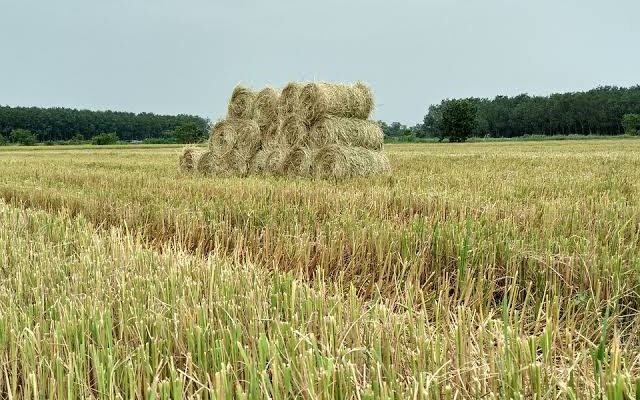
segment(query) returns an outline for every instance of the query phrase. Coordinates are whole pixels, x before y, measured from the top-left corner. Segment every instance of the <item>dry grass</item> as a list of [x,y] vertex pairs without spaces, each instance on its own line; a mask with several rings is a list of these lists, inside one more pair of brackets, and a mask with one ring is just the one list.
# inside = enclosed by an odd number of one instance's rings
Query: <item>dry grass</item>
[[229,151],[235,145],[237,138],[237,133],[232,120],[226,119],[221,119],[212,126],[209,134],[208,145],[210,149],[223,153]]
[[253,114],[253,118],[256,122],[264,139],[267,140],[274,137],[278,128],[279,117],[278,110],[279,93],[273,88],[268,87],[258,92],[258,93],[253,104],[254,109]]
[[357,147],[351,147],[336,145],[328,145],[319,149],[313,160],[312,169],[312,174],[317,177],[342,179],[354,177],[365,177],[379,175],[384,175],[390,173],[390,166],[389,161],[385,153]]
[[[209,148],[214,153],[207,157],[199,170],[208,174],[245,176],[252,175],[275,175],[279,174],[309,176],[313,170],[319,171],[315,176],[323,178],[344,178],[352,176],[370,176],[376,173],[389,173],[388,159],[382,152],[383,133],[376,122],[366,120],[373,106],[371,90],[361,82],[353,85],[320,83],[303,86],[296,83],[289,83],[280,94],[272,88],[265,88],[257,94],[239,85],[234,89],[228,108],[228,118],[219,121],[210,129]],[[323,158],[328,165],[318,167],[311,165],[319,148],[325,148]],[[336,150],[329,145],[346,147],[333,156],[327,154]],[[368,150],[376,151],[380,154],[369,154]],[[366,161],[375,163],[365,167]],[[330,171],[334,171],[340,175],[330,175]],[[218,159],[221,164],[213,164]],[[345,170],[354,167],[352,171]]]
[[192,172],[196,171],[199,160],[206,150],[195,147],[185,147],[180,155],[179,164],[181,171],[186,172]]
[[249,119],[253,118],[254,107],[254,103],[256,95],[257,94],[250,89],[239,85],[234,88],[228,106],[227,117],[231,119]]
[[250,167],[250,173],[257,175],[278,176],[284,174],[284,162],[291,149],[280,136],[269,142],[265,143],[260,151],[255,156]]
[[327,116],[318,121],[311,129],[309,133],[305,138],[304,143],[308,146],[316,148],[332,145],[363,147],[370,150],[381,151],[383,147],[384,135],[380,127],[377,122],[368,120],[361,120],[353,118],[346,118]]
[[299,176],[306,177],[311,176],[312,169],[315,158],[318,151],[309,147],[297,146],[298,147],[293,147],[286,157],[283,162],[283,174],[289,176]]
[[6,398],[172,398],[205,397],[294,398],[584,398],[629,399],[640,389],[640,224],[640,141],[631,139],[559,142],[398,145],[385,146],[396,172],[392,177],[354,178],[341,181],[269,178],[209,178],[182,174],[174,167],[179,148],[133,146],[104,149],[58,147],[0,150],[0,182],[0,259],[0,393]]
[[295,82],[291,82],[284,87],[279,98],[278,103],[278,107],[279,115],[283,116],[288,115],[295,114],[299,114],[301,110],[300,96],[302,89],[303,85],[299,83]]
[[284,140],[285,144],[291,147],[301,145],[305,140],[309,131],[303,118],[298,114],[290,114],[282,117],[282,119],[279,133]]
[[304,86],[300,95],[300,99],[302,106],[301,113],[309,127],[325,116],[330,115],[348,118],[354,118],[366,120],[371,112],[374,104],[372,92],[369,87],[359,81],[355,84],[317,83],[310,83]]

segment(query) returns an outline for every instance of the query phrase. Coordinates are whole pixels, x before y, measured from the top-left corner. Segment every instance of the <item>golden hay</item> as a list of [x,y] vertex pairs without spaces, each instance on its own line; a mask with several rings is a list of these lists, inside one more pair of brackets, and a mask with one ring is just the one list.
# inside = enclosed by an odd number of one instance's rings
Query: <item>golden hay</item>
[[305,124],[303,118],[298,114],[290,114],[285,116],[282,119],[280,127],[280,134],[283,138],[286,143],[291,146],[295,146],[303,143],[308,133],[308,129]]
[[256,96],[253,105],[253,118],[257,123],[264,138],[269,138],[275,136],[278,126],[278,105],[279,93],[275,90],[269,87],[260,91]]
[[390,169],[389,160],[384,152],[374,151],[362,148],[336,145],[331,145],[323,147],[319,150],[314,159],[312,170],[312,175],[322,178],[344,178],[362,176],[369,176],[389,173]]
[[257,122],[253,120],[236,120],[231,122],[236,132],[236,139],[234,148],[239,150],[244,155],[248,158],[256,153],[261,146],[263,140],[260,129]]
[[283,168],[282,170],[283,174],[291,176],[310,176],[312,166],[317,150],[302,146],[299,146],[292,149],[285,158],[283,162]]
[[199,159],[197,165],[197,172],[207,175],[214,175],[225,176],[229,174],[229,162],[228,158],[227,153],[221,153],[214,150],[207,150]]
[[230,150],[235,145],[237,133],[232,120],[228,119],[221,119],[211,127],[208,142],[209,148],[221,152],[225,152]]
[[239,85],[234,88],[228,106],[228,117],[235,119],[251,119],[253,116],[253,103],[257,94],[247,88]]
[[301,112],[308,126],[312,125],[322,117],[326,115],[331,115],[350,118],[367,119],[373,107],[373,96],[369,87],[362,83],[351,84],[313,83],[305,85],[300,94],[300,100],[302,104],[302,108]]
[[262,138],[258,124],[254,120],[232,119],[222,119],[212,127],[208,142],[210,149],[223,153],[230,151],[235,147],[239,147],[250,153],[253,152],[255,153],[261,144]]
[[291,149],[280,137],[265,144],[261,150],[256,154],[251,163],[250,168],[250,172],[254,174],[275,175],[280,175],[283,173],[284,161]]
[[282,91],[278,101],[278,111],[281,117],[282,116],[299,113],[301,109],[300,96],[303,86],[302,84],[296,82],[292,82],[285,86]]
[[186,146],[183,150],[179,160],[180,169],[184,172],[191,172],[195,171],[199,160],[206,150],[190,146]]
[[227,174],[234,176],[241,176],[243,177],[247,175],[249,171],[250,163],[255,156],[255,154],[249,154],[243,151],[238,148],[234,148],[225,155],[226,164],[227,168]]
[[383,146],[384,135],[378,123],[368,120],[364,120],[331,116],[326,116],[316,123],[311,129],[304,142],[307,145],[313,147],[321,147],[332,144],[336,144],[346,146],[354,146],[366,148],[372,150],[381,150]]

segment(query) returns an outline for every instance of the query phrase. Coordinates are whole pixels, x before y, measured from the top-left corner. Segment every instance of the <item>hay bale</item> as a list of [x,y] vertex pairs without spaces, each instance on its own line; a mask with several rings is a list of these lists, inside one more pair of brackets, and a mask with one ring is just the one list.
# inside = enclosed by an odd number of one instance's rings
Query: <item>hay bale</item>
[[364,120],[331,116],[326,116],[314,124],[304,141],[305,145],[313,147],[323,147],[332,144],[361,147],[373,150],[382,150],[384,139],[384,134],[378,123],[370,120]]
[[253,103],[253,118],[257,123],[264,138],[268,138],[272,137],[276,134],[278,127],[278,105],[279,93],[275,90],[269,87],[258,92]]
[[370,150],[358,147],[354,147],[335,145],[329,145],[320,149],[313,160],[312,175],[322,178],[344,178],[385,174],[390,172],[389,160],[384,152]]
[[296,82],[291,82],[284,87],[279,98],[278,103],[278,111],[280,116],[299,113],[301,109],[300,96],[302,89],[304,85]]
[[302,116],[298,114],[289,114],[282,118],[280,126],[280,134],[288,145],[293,147],[302,144],[307,136],[309,131]]
[[354,84],[311,83],[304,86],[300,95],[300,99],[302,106],[301,112],[306,121],[308,126],[312,125],[322,117],[327,115],[331,115],[349,118],[367,119],[373,107],[373,96],[371,91],[368,86],[360,82]]
[[284,141],[281,137],[279,137],[263,145],[262,149],[259,151],[253,159],[250,166],[250,173],[265,175],[282,175],[284,168],[284,162],[291,149]]
[[312,167],[317,150],[302,146],[297,146],[290,151],[283,161],[283,167],[282,171],[284,175],[293,176],[310,176]]
[[235,119],[223,119],[218,122],[212,127],[208,142],[210,149],[223,153],[231,151],[235,147],[239,147],[250,153],[255,153],[258,149],[262,141],[262,136],[257,122],[253,120]]
[[236,120],[231,122],[236,134],[236,140],[233,148],[239,151],[248,158],[253,156],[260,148],[263,140],[260,129],[257,122],[253,120]]
[[180,156],[179,161],[180,169],[184,172],[192,172],[196,171],[198,162],[199,160],[206,151],[206,150],[190,146],[186,146],[183,150]]
[[229,175],[229,161],[227,155],[229,153],[223,153],[213,150],[208,150],[202,154],[197,163],[197,172],[207,175],[212,175],[225,176]]
[[221,119],[211,127],[208,142],[209,148],[221,152],[225,152],[230,150],[235,145],[237,138],[237,133],[236,128],[234,125],[234,120],[228,119]]
[[229,118],[236,119],[252,119],[254,109],[253,105],[256,95],[253,91],[245,87],[239,85],[234,88],[228,105],[228,109],[227,113]]

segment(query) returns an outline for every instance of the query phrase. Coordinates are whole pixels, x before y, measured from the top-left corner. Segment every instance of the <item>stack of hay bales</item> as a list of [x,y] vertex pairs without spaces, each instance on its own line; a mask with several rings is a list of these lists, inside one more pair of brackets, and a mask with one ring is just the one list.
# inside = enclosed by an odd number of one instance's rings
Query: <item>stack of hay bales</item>
[[180,163],[182,170],[196,170],[203,173],[221,176],[245,176],[249,174],[269,175],[310,176],[325,178],[342,178],[382,174],[390,172],[388,159],[383,151],[383,134],[377,123],[368,119],[373,107],[373,97],[369,88],[363,84],[310,83],[305,85],[298,83],[290,83],[279,92],[271,88],[266,88],[257,93],[240,86],[234,89],[228,106],[227,117],[211,127],[208,151],[199,151],[189,148],[184,150]]

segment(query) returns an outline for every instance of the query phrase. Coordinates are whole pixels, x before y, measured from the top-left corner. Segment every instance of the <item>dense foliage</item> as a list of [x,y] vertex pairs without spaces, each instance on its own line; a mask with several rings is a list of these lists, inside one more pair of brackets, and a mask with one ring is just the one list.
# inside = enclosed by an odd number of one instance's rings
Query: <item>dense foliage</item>
[[[626,88],[603,86],[584,92],[575,92],[542,96],[532,96],[521,94],[513,97],[497,95],[494,99],[478,98],[467,99],[478,107],[472,135],[476,137],[505,137],[567,135],[616,135],[625,133],[632,134],[634,125],[640,131],[640,117],[637,121],[633,115],[640,115],[640,85]],[[439,104],[430,106],[422,122],[410,128],[398,122],[389,123],[379,122],[386,137],[402,141],[410,141],[419,138],[441,138],[443,133],[442,122],[442,110],[452,99],[445,99]],[[629,116],[625,123],[625,114]]]
[[142,140],[153,137],[161,137],[164,131],[172,131],[179,127],[189,124],[200,132],[201,137],[205,135],[208,121],[201,117],[189,115],[158,115],[151,113],[141,113],[137,114],[128,112],[79,110],[63,108],[14,107],[0,106],[0,135],[7,137],[13,129],[24,129],[33,132],[36,136],[38,142],[56,141],[68,141],[80,134],[89,140],[97,135],[111,132],[116,133],[119,140]]
[[15,129],[10,132],[9,138],[11,142],[17,143],[23,145],[34,145],[36,142],[36,137],[33,133],[28,130],[22,129]]
[[450,142],[463,142],[472,135],[474,129],[477,110],[476,104],[466,99],[461,100],[452,100],[446,103],[442,110],[442,119],[440,137],[449,139]]
[[625,114],[623,118],[623,127],[626,134],[635,135],[640,132],[640,114]]
[[[604,86],[584,92],[575,92],[545,96],[531,96],[523,94],[514,97],[498,96],[493,99],[473,98],[466,99],[477,105],[477,113],[472,136],[511,137],[529,135],[588,134],[615,135],[624,133],[623,124],[623,115],[633,113],[640,113],[640,86],[625,88]],[[440,136],[442,129],[442,111],[451,100],[447,99],[436,105],[432,105],[424,119],[424,125],[416,128],[417,136]]]

